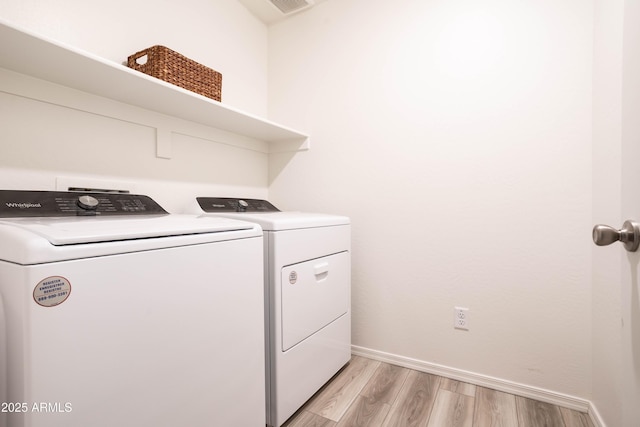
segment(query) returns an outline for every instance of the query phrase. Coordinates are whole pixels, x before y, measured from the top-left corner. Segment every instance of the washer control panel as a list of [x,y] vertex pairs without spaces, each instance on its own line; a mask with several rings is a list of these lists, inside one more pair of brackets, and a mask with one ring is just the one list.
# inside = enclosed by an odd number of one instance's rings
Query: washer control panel
[[137,215],[149,215],[168,214],[161,206],[148,196],[118,193],[93,193],[46,191],[26,191],[0,190],[0,217],[46,217],[69,216]]
[[254,199],[223,198],[203,197],[197,197],[196,199],[200,207],[203,211],[208,213],[225,212],[246,212],[250,213],[269,212],[279,212],[279,209],[278,209],[266,200]]

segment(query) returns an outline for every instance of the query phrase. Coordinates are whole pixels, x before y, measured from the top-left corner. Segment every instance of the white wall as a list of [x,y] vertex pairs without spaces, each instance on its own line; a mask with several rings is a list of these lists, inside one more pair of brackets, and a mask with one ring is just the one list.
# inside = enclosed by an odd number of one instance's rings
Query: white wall
[[[268,183],[267,156],[264,152],[239,147],[229,136],[212,129],[202,132],[202,126],[143,111],[97,97],[65,90],[42,82],[33,81],[4,72],[0,77],[4,90],[0,92],[0,126],[4,133],[0,147],[0,188],[55,189],[57,177],[72,177],[122,181],[133,185],[137,191],[150,194],[172,211],[182,210],[187,201],[198,194],[241,195],[245,197],[266,197]],[[225,0],[184,0],[179,5],[174,2],[142,0],[133,2],[117,1],[88,2],[73,0],[5,0],[0,5],[0,19],[118,63],[125,62],[128,55],[155,44],[162,44],[221,72],[223,76],[222,102],[257,116],[266,116],[267,106],[267,28],[237,2]],[[171,160],[156,158],[155,130],[147,124],[150,120],[171,126],[177,122],[182,133],[173,135]],[[34,86],[49,96],[46,102],[31,96]],[[82,109],[70,103],[68,99],[82,99]]]
[[[361,347],[585,398],[591,395],[591,308],[590,273],[593,4],[578,0],[507,1],[342,0],[326,2],[269,29],[269,116],[311,132],[312,150],[295,155],[270,155],[270,199],[284,208],[347,214],[353,221],[353,344]],[[453,306],[469,307],[472,329],[468,332],[453,329]]]

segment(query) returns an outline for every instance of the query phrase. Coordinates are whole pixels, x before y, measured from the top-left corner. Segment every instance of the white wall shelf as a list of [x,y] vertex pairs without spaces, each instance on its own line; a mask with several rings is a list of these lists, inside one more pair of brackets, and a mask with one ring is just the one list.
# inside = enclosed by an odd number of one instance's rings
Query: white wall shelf
[[268,143],[271,151],[292,151],[309,149],[309,136],[303,133],[231,107],[131,69],[125,66],[15,27],[10,24],[0,20],[0,67],[39,79],[156,112],[263,141]]

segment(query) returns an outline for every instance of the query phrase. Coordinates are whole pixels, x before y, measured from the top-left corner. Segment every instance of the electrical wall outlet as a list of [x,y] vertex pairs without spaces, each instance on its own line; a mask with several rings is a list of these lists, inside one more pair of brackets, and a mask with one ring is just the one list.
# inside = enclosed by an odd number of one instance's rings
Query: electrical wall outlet
[[464,330],[469,330],[469,309],[461,307],[454,307],[454,328]]

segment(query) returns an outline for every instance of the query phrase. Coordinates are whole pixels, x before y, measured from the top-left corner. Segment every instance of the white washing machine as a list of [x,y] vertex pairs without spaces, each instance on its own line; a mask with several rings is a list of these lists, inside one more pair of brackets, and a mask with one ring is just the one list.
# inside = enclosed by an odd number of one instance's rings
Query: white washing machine
[[0,412],[1,427],[90,427],[264,426],[264,382],[263,233],[255,224],[221,218],[202,218],[186,215],[168,215],[154,200],[140,195],[25,191],[0,191]]
[[267,356],[267,395],[266,408],[268,425],[279,427],[289,418],[338,371],[350,360],[351,342],[350,275],[350,222],[349,217],[320,214],[293,212],[282,212],[265,200],[198,197],[196,210],[208,216],[220,216],[253,222],[261,226],[264,232],[265,258],[265,301]]

